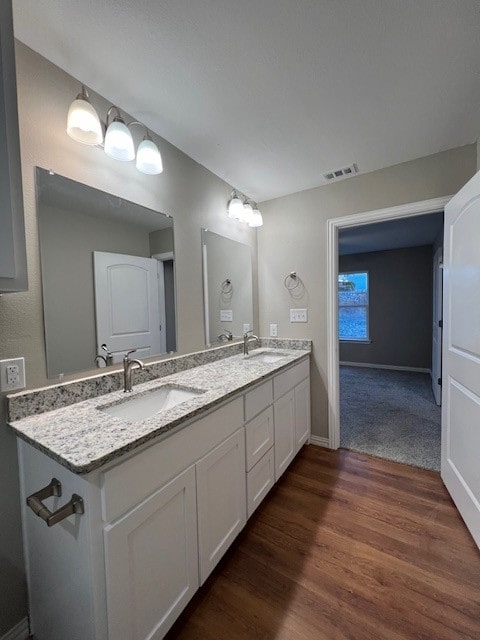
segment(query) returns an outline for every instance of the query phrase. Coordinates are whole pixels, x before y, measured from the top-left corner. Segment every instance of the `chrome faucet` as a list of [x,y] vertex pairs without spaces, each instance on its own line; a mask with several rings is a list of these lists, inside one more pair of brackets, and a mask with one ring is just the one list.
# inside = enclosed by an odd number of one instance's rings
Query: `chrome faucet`
[[137,349],[132,349],[125,354],[123,359],[124,371],[124,393],[132,392],[132,371],[136,364],[140,370],[144,370],[144,366],[143,362],[137,359],[131,359],[130,354],[134,353]]
[[233,339],[233,335],[231,331],[227,329],[223,329],[223,331],[222,333],[218,335],[218,340],[221,341],[225,340],[228,341],[232,341]]
[[243,338],[243,352],[245,356],[247,356],[249,352],[249,341],[254,340],[256,341],[258,346],[260,346],[260,340],[257,336],[253,334],[252,330],[248,330],[250,331],[245,332]]
[[105,355],[97,355],[95,359],[95,362],[98,368],[99,365],[99,361],[101,360],[104,362],[105,366],[109,366],[113,364],[113,354],[109,351],[107,346],[105,342],[101,345],[101,349],[105,352]]

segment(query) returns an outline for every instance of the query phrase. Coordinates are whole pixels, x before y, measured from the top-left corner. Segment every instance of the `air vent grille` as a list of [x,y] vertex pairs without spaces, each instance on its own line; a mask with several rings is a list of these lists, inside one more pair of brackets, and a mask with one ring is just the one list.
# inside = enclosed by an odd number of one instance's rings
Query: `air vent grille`
[[355,163],[351,165],[343,167],[339,169],[329,171],[324,173],[323,177],[326,182],[331,182],[340,180],[346,178],[350,177],[358,173],[358,168]]

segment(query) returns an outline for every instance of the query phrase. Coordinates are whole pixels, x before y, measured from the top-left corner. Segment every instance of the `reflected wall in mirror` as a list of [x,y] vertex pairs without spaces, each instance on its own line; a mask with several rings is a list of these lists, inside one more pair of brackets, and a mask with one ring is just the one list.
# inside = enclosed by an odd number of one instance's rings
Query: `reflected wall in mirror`
[[36,178],[46,346],[47,374],[49,378],[75,373],[120,362],[126,351],[136,349],[136,357],[145,358],[176,351],[173,221],[170,217],[37,167]]
[[202,249],[205,323],[206,342],[207,346],[222,341],[227,341],[229,336],[236,338],[242,337],[244,332],[253,328],[253,293],[252,252],[249,246],[214,233],[206,229],[202,229]]

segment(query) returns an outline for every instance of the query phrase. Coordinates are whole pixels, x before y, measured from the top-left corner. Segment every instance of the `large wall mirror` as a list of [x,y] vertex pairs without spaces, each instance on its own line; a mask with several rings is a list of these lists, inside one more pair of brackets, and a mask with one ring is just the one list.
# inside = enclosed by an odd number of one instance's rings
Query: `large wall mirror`
[[252,250],[249,246],[214,233],[206,229],[202,229],[202,249],[205,325],[205,337],[207,346],[226,340],[230,337],[234,339],[241,337],[245,331],[253,329],[253,291]]
[[126,350],[137,349],[136,356],[146,358],[176,351],[176,331],[173,221],[170,217],[37,167],[36,178],[45,329],[47,372],[49,378],[75,373],[120,362]]

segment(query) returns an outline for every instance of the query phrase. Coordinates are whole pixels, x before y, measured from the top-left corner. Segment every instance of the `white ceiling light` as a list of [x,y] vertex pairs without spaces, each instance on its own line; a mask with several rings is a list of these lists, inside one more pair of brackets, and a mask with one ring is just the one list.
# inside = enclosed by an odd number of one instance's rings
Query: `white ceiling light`
[[263,218],[261,213],[258,209],[258,208],[253,209],[253,210],[251,218],[249,222],[249,226],[253,228],[255,228],[263,226]]
[[[107,129],[105,137],[105,153],[109,156],[117,160],[124,161],[132,161],[135,157],[135,153],[133,139],[131,134],[127,126],[121,116],[117,107],[111,106],[107,113]],[[108,124],[109,115],[112,110],[116,110],[117,114],[114,118],[112,122]]]
[[94,108],[90,102],[88,93],[86,87],[82,85],[82,91],[71,104],[68,112],[67,121],[67,134],[73,139],[78,142],[89,145],[100,145],[103,141],[103,135],[102,126],[98,115]]
[[243,206],[243,215],[241,219],[242,222],[248,223],[252,220],[253,214],[253,210],[252,206],[249,202],[245,202]]
[[162,173],[163,169],[163,165],[161,156],[157,146],[150,138],[147,133],[138,147],[136,159],[136,168],[141,172],[150,175],[154,175]]
[[238,220],[242,220],[244,214],[243,211],[243,202],[235,192],[233,192],[232,197],[229,203],[228,208],[228,217],[234,219]]

